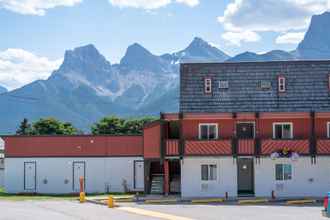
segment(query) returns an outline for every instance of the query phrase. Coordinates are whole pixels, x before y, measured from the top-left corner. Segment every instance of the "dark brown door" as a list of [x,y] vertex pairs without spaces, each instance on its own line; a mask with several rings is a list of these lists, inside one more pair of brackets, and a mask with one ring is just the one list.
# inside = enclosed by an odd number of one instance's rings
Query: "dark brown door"
[[251,158],[240,158],[237,160],[238,172],[238,193],[241,194],[253,194],[254,192],[254,180],[253,163],[253,159]]
[[254,123],[242,122],[244,123],[237,123],[236,128],[236,133],[238,138],[243,139],[250,139],[254,138]]

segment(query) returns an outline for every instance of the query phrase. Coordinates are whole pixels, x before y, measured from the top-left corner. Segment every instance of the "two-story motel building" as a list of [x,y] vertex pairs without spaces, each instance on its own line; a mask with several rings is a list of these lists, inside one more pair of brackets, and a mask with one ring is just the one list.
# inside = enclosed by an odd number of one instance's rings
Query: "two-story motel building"
[[70,193],[79,191],[79,177],[84,176],[86,192],[141,191],[148,193],[178,193],[185,197],[223,197],[227,194],[231,197],[246,195],[261,197],[269,197],[273,194],[279,197],[322,196],[330,189],[330,61],[278,61],[274,62],[214,63],[187,63],[181,65],[180,86],[180,113],[161,113],[160,119],[145,126],[143,136],[45,136],[41,137],[9,136],[2,137],[5,142],[5,187],[8,192]]

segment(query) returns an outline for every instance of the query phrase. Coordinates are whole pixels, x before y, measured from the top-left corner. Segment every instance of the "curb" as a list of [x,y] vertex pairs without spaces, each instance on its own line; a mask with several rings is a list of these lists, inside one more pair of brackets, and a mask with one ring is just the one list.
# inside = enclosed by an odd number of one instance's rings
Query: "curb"
[[144,200],[144,203],[147,204],[163,204],[174,203],[178,203],[178,200],[176,199],[167,199],[159,200],[153,199],[155,200]]
[[256,199],[252,200],[238,200],[238,204],[242,205],[247,204],[252,204],[263,203],[267,203],[270,201],[267,199]]
[[285,203],[288,205],[295,205],[304,204],[317,203],[317,200],[309,199],[305,199],[303,200],[290,200]]
[[221,203],[225,201],[223,198],[217,198],[213,199],[199,199],[191,200],[190,203],[195,204],[201,204],[216,203]]

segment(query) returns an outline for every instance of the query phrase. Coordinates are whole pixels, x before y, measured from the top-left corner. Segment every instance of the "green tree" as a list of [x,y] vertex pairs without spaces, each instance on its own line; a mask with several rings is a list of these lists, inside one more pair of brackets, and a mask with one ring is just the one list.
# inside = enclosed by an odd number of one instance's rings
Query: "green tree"
[[17,135],[27,135],[31,134],[32,130],[31,129],[31,125],[29,123],[27,118],[24,118],[22,122],[21,122],[19,127],[17,131],[16,132]]
[[40,119],[34,123],[33,122],[32,129],[32,134],[35,135],[72,135],[77,134],[77,130],[71,123],[65,122],[64,123],[56,119],[52,118],[46,118],[44,119]]
[[133,118],[129,119],[125,119],[119,118],[115,116],[109,116],[111,117],[107,117],[103,118],[98,122],[94,124],[91,128],[92,134],[109,134],[113,135],[138,134],[142,134],[143,128],[144,125],[149,122],[156,120],[157,119],[153,117]]
[[125,120],[117,117],[115,116],[108,116],[110,117],[105,117],[103,118],[98,122],[93,125],[92,126],[91,128],[92,134],[122,134]]

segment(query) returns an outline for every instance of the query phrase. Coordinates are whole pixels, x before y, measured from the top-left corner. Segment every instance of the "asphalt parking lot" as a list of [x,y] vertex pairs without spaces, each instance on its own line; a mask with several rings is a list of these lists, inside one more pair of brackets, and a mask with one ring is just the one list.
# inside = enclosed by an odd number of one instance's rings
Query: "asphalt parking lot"
[[110,209],[105,206],[87,203],[81,204],[75,201],[0,201],[0,220],[22,219],[27,220],[39,220],[44,219],[51,220],[60,219],[65,220],[88,219],[123,219],[121,220],[160,219],[187,220],[197,219],[204,220],[269,220],[279,220],[277,219],[290,220],[296,219],[303,220],[310,220],[327,219],[321,216],[321,211],[322,207],[318,206],[311,206],[307,207],[299,206],[278,206],[256,205],[247,206],[229,205],[193,205],[189,204],[179,205],[152,205],[128,203],[114,209]]

